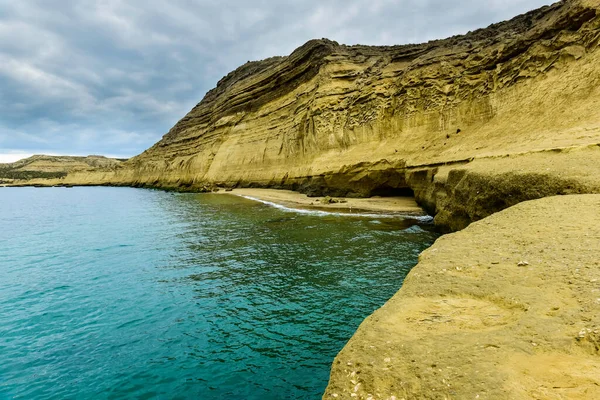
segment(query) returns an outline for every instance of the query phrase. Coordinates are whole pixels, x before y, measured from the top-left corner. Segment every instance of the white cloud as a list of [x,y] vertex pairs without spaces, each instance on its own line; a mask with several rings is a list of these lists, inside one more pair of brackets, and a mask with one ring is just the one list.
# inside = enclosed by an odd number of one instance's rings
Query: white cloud
[[35,89],[38,96],[45,97],[49,97],[55,100],[60,100],[66,98],[74,98],[83,105],[94,101],[93,97],[87,93],[87,88],[83,85],[46,71],[35,66],[25,61],[10,58],[0,54],[0,73],[23,86]]
[[0,153],[0,163],[12,163],[25,158],[31,157],[34,153]]

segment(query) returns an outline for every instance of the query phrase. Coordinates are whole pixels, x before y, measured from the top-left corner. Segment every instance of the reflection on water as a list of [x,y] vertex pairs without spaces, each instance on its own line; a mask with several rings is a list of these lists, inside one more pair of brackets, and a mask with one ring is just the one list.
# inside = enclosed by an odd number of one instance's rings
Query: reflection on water
[[414,225],[419,221],[394,218],[351,218],[335,215],[294,214],[234,196],[181,194],[121,188],[27,189],[0,189],[0,225],[9,228],[0,232],[0,349],[0,397],[45,398],[274,398],[319,398],[327,383],[330,363],[364,318],[385,302],[399,287],[421,251],[437,237],[427,226]]

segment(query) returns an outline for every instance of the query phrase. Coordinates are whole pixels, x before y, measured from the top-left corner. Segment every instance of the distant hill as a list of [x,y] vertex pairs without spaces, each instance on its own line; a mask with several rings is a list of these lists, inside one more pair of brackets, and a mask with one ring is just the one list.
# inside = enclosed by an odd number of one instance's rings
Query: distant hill
[[120,165],[123,160],[104,157],[105,156],[92,155],[84,157],[82,156],[59,156],[35,155],[28,158],[17,161],[13,163],[0,164],[0,183],[13,183],[16,181],[36,179],[57,179],[65,177],[67,174],[75,172],[92,171],[103,169],[113,169]]

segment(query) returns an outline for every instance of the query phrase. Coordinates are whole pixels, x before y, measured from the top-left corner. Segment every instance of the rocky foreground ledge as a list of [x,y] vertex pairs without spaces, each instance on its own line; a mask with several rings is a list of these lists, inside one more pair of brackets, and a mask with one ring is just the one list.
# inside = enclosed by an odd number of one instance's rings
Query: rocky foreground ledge
[[363,322],[357,332],[334,361],[329,385],[324,398],[397,399],[600,399],[600,194],[551,197],[522,203],[471,225],[463,231],[442,237],[420,256],[419,264],[408,275],[401,290],[381,308]]

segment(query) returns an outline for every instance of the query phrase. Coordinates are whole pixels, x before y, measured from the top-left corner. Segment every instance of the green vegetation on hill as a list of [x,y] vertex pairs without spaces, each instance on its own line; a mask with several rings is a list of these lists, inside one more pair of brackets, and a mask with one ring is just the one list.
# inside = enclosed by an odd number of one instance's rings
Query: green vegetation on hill
[[55,172],[37,171],[19,170],[14,168],[8,167],[0,167],[0,182],[5,179],[10,180],[19,180],[42,179],[59,179],[65,177],[68,173],[64,171]]
[[0,183],[5,184],[9,184],[14,183],[19,185],[32,180],[52,180],[61,179],[74,172],[91,171],[103,169],[113,169],[117,167],[121,164],[122,160],[113,159],[102,156],[93,155],[85,157],[77,156],[59,156],[36,155],[8,164],[0,164]]

